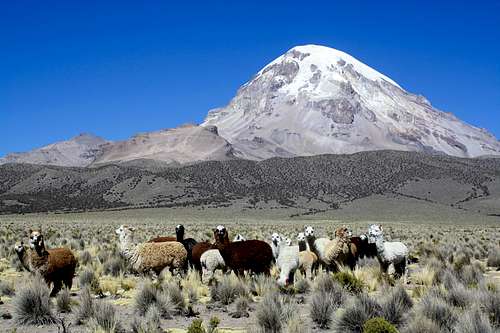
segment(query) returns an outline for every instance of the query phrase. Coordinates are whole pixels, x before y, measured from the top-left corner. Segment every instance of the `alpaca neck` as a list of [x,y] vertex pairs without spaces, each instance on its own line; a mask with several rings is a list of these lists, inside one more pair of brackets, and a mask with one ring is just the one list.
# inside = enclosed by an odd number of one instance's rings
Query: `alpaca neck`
[[177,232],[176,234],[176,238],[177,242],[182,242],[184,239],[184,233],[182,232]]
[[38,256],[41,257],[48,255],[48,250],[47,252],[43,241],[36,245],[35,246],[35,251]]
[[308,251],[309,249],[308,250],[308,245],[306,241],[300,241],[298,242],[299,248],[299,252]]
[[383,255],[385,251],[384,242],[384,241],[383,237],[380,237],[376,239],[375,244],[377,249],[377,253],[380,255]]
[[130,259],[134,256],[135,252],[136,246],[137,245],[133,244],[132,240],[129,236],[124,238],[120,237],[119,247],[122,254],[126,259]]
[[29,258],[28,254],[26,250],[25,250],[21,252],[17,252],[18,257],[24,268],[26,268],[28,271],[29,269]]
[[316,238],[315,236],[311,236],[306,238],[308,246],[309,246],[309,250],[315,252],[316,252],[316,249],[315,244]]

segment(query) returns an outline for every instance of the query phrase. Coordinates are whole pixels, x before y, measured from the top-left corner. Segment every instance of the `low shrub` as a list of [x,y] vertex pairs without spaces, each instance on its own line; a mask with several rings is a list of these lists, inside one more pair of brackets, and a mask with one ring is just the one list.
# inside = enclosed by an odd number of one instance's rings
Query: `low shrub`
[[379,317],[375,317],[375,318],[370,319],[363,324],[363,333],[398,333],[398,330],[390,323],[383,318]]
[[364,287],[364,286],[363,282],[356,277],[351,271],[342,271],[338,272],[333,275],[333,279],[336,281],[348,291],[354,294],[358,294],[362,292]]

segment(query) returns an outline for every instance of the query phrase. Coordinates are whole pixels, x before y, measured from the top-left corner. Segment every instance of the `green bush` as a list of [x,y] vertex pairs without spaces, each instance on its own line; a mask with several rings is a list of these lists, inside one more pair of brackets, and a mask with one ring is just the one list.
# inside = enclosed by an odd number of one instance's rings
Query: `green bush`
[[191,324],[188,328],[187,333],[206,333],[206,331],[203,325],[203,321],[200,319],[194,319]]
[[333,275],[334,280],[335,280],[348,291],[355,294],[358,294],[362,292],[364,287],[363,282],[357,278],[356,278],[352,272],[344,271],[340,271],[342,272],[338,272]]
[[380,317],[376,317],[371,319],[370,319],[363,324],[363,333],[398,333],[398,330],[391,324],[384,319]]

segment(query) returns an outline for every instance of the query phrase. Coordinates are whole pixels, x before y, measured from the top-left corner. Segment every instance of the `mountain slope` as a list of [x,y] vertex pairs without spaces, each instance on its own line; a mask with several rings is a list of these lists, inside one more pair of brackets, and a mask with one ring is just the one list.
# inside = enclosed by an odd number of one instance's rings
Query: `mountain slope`
[[69,140],[59,142],[25,153],[10,154],[0,159],[0,164],[13,163],[22,163],[42,165],[51,165],[73,167],[83,167],[100,165],[110,163],[129,163],[136,160],[136,164],[140,165],[142,160],[154,160],[159,162],[161,166],[169,166],[193,163],[208,160],[225,160],[234,158],[232,147],[226,140],[218,135],[216,127],[212,126],[203,127],[192,125],[185,125],[177,128],[139,134],[123,141],[106,141],[90,134],[82,134]]
[[445,207],[447,211],[469,209],[475,213],[486,215],[500,214],[498,205],[489,204],[500,201],[500,159],[462,159],[446,156],[435,156],[413,152],[378,151],[358,153],[351,155],[328,155],[288,158],[274,158],[259,162],[246,160],[210,161],[177,168],[160,168],[152,160],[153,168],[123,164],[106,165],[93,168],[74,168],[18,164],[7,164],[0,166],[0,211],[5,213],[68,210],[85,210],[127,207],[238,207],[246,210],[265,208],[290,210],[294,213],[313,214],[340,208],[355,201],[375,196],[384,196],[419,202],[423,208],[427,204]]
[[295,47],[266,66],[250,81],[240,88],[237,94],[226,107],[210,111],[203,125],[216,125],[219,133],[233,145],[238,156],[258,160],[278,156],[284,157],[313,155],[329,153],[336,154],[385,149],[439,153],[462,157],[471,157],[500,154],[500,142],[486,131],[464,123],[452,115],[434,109],[424,97],[408,93],[392,80],[362,63],[346,53],[322,46],[308,45]]
[[114,142],[104,146],[102,154],[94,160],[94,165],[113,162],[123,162],[141,159],[149,159],[171,163],[181,164],[197,162],[207,160],[225,160],[233,158],[231,145],[217,134],[217,128],[212,126],[202,127],[191,125],[186,125],[177,128],[141,134],[135,136],[125,141]]
[[107,141],[91,134],[84,133],[70,139],[52,144],[24,153],[17,153],[9,154],[0,159],[0,164],[11,163],[21,163],[38,164],[64,166],[84,167],[92,163],[101,152],[102,147]]

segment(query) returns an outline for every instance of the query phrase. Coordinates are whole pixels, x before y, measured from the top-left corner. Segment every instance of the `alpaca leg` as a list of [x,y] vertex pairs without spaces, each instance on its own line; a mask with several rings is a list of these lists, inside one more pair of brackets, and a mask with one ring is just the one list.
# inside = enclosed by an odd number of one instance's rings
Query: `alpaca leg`
[[294,285],[294,282],[295,270],[292,270],[289,275],[289,283],[292,285]]
[[71,290],[73,282],[73,275],[69,275],[71,276],[66,276],[63,281],[65,287],[69,290]]
[[62,280],[58,279],[56,280],[54,280],[53,285],[52,291],[51,292],[50,297],[52,297],[56,296],[59,291],[61,290],[62,286]]

